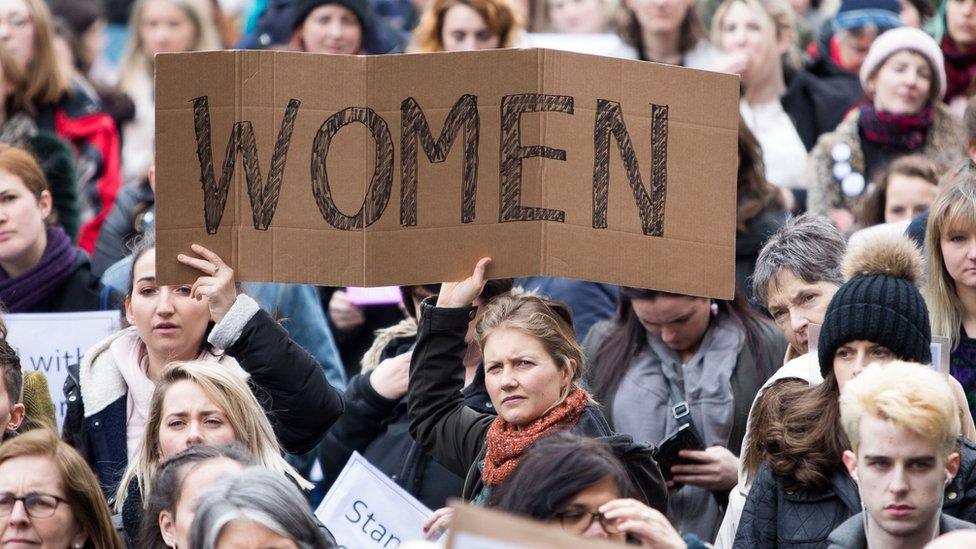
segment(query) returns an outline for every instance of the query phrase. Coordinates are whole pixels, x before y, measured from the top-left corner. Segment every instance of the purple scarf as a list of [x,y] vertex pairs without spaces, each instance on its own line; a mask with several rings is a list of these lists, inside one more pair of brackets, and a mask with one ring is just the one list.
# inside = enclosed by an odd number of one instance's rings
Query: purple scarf
[[47,227],[47,244],[40,261],[35,265],[17,277],[11,278],[0,268],[0,300],[8,313],[26,312],[46,299],[63,284],[70,275],[77,257],[77,250],[64,230],[59,226]]

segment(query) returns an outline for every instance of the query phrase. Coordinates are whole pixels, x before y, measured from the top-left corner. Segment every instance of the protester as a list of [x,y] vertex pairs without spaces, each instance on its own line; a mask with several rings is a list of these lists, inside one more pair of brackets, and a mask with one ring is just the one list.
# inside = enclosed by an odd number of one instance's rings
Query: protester
[[[335,480],[354,451],[359,453],[427,507],[434,509],[445,507],[449,498],[461,497],[464,479],[448,470],[420,448],[419,444],[410,436],[407,393],[410,359],[417,332],[417,317],[422,299],[438,292],[438,285],[402,287],[409,318],[394,327],[378,331],[373,345],[365,355],[361,374],[352,378],[344,395],[345,411],[329,431],[319,447],[319,458],[327,484]],[[478,346],[470,345],[475,321],[471,321],[467,341],[469,350],[464,362],[464,405],[481,413],[495,413],[485,386],[485,375]],[[475,303],[478,308],[495,297],[512,289],[512,279],[489,280]]]
[[370,55],[388,53],[396,46],[373,15],[369,3],[365,0],[297,0],[293,2],[295,12],[293,21],[291,47],[297,51],[316,53],[349,54],[365,54]]
[[915,217],[927,211],[935,199],[938,192],[938,184],[941,173],[938,167],[929,159],[921,155],[910,155],[895,160],[887,167],[857,206],[856,224],[861,227],[869,227],[880,224],[899,223],[906,225]]
[[682,452],[681,456],[701,464],[673,466],[674,484],[667,516],[681,531],[693,533],[705,540],[714,540],[723,512],[711,492],[726,492],[737,483],[738,456],[746,425],[748,407],[760,386],[781,362],[787,344],[773,327],[750,310],[741,297],[730,302],[623,287],[617,317],[611,322],[596,325],[584,343],[592,368],[591,383],[598,401],[605,404],[609,418],[617,431],[659,445],[686,422],[675,409],[686,404],[687,416],[706,450]]
[[[832,90],[800,70],[799,54],[793,42],[796,30],[793,12],[786,0],[726,0],[718,8],[712,21],[712,40],[723,52],[713,70],[739,74],[742,91],[739,108],[742,119],[758,140],[767,179],[778,186],[793,189],[805,188],[804,159],[819,135],[834,128],[836,111],[847,107],[843,100],[831,102],[832,98],[840,98]],[[831,120],[826,124],[822,124],[823,117]]]
[[785,200],[781,191],[767,180],[764,170],[763,153],[755,136],[740,118],[738,148],[739,158],[737,180],[735,289],[752,302],[752,288],[749,282],[753,274],[759,253],[764,243],[784,225],[787,216]]
[[861,100],[864,93],[858,74],[874,40],[885,31],[901,26],[899,0],[843,0],[836,14],[832,17],[817,41],[808,48],[809,60],[806,65],[806,71],[846,98],[846,108],[840,109],[835,113],[837,124],[842,120],[847,110]]
[[708,42],[705,28],[691,0],[622,0],[625,16],[619,31],[622,39],[629,45],[636,48],[638,59],[684,66],[690,68],[709,69],[715,64],[717,53]]
[[547,0],[541,2],[543,27],[541,31],[569,34],[594,34],[605,33],[611,30],[615,12],[618,7],[618,0]]
[[155,133],[154,56],[159,53],[211,50],[220,49],[220,43],[212,15],[212,9],[206,0],[138,0],[132,5],[129,42],[121,64],[118,84],[120,89],[133,99],[136,110],[135,118],[122,128],[123,145],[122,162],[124,181],[128,184],[138,184],[147,179],[149,167],[153,164]]
[[930,37],[920,30],[912,28],[902,28],[886,32],[874,42],[860,69],[860,77],[868,99],[858,105],[832,133],[822,136],[811,154],[809,208],[811,212],[829,216],[843,232],[851,229],[855,220],[853,213],[857,199],[862,196],[884,165],[904,155],[917,153],[929,158],[945,169],[956,165],[963,159],[963,137],[961,125],[941,101],[946,82],[941,51]]
[[62,227],[57,226],[52,204],[52,197],[40,167],[29,152],[0,143],[0,196],[4,197],[0,210],[0,238],[0,263],[0,302],[7,312],[58,312],[99,310],[101,302],[101,292],[98,280],[91,272],[87,254],[75,247]]
[[81,222],[80,216],[76,169],[73,152],[68,144],[51,132],[38,129],[32,114],[32,108],[26,97],[26,76],[8,49],[0,48],[0,80],[3,84],[3,99],[0,103],[0,142],[29,151],[35,158],[42,170],[52,196],[52,205],[57,214],[57,222],[74,241],[77,237]]
[[[817,355],[823,383],[795,388],[795,393],[786,397],[787,411],[770,420],[764,443],[766,457],[752,483],[733,545],[744,548],[823,546],[830,532],[861,509],[856,487],[842,467],[841,455],[850,445],[841,428],[838,399],[848,381],[858,375],[868,363],[901,360],[924,363],[931,362],[931,336],[925,304],[916,286],[921,276],[921,258],[910,240],[897,235],[878,235],[849,250],[843,262],[846,281],[833,296],[824,318]],[[976,516],[972,493],[976,484],[976,446],[964,442],[961,473],[946,488],[945,512],[965,520]],[[957,413],[964,414],[961,396],[956,396]]]
[[945,58],[945,69],[947,77],[946,103],[957,113],[961,114],[973,92],[972,83],[976,73],[976,3],[969,0],[943,0],[939,5],[939,10],[936,21],[936,39],[940,41],[941,49]]
[[[417,341],[411,360],[408,396],[411,434],[434,458],[452,472],[465,478],[464,499],[484,504],[493,489],[510,476],[525,450],[540,438],[558,428],[597,438],[614,435],[602,414],[579,384],[585,369],[583,353],[575,339],[570,316],[564,305],[518,292],[497,297],[481,309],[474,337],[483,353],[487,389],[498,416],[479,413],[463,405],[461,392],[466,327],[474,312],[471,304],[482,291],[490,258],[479,261],[472,276],[460,282],[443,284],[435,305],[425,300],[420,318]],[[648,448],[633,444],[629,437],[618,436],[615,441],[638,489],[643,502],[663,511],[667,506],[664,482]],[[450,513],[438,511],[425,527],[430,538],[443,528]]]
[[944,489],[960,471],[960,456],[958,448],[959,418],[952,391],[943,376],[924,365],[890,363],[886,365],[872,365],[847,384],[840,400],[841,422],[852,449],[844,451],[843,460],[849,474],[856,483],[864,510],[839,526],[829,537],[832,549],[866,549],[871,546],[897,549],[919,549],[942,533],[976,526],[948,515],[943,511]]
[[258,464],[290,479],[304,489],[313,487],[282,457],[280,443],[258,400],[250,389],[244,373],[213,362],[196,361],[192,362],[173,362],[163,371],[149,402],[145,432],[119,484],[113,507],[122,514],[122,524],[130,539],[135,539],[143,519],[143,510],[152,497],[151,486],[160,463],[191,446],[199,444],[216,445],[239,443],[251,453]]
[[253,467],[245,470],[239,475],[222,480],[200,497],[191,533],[189,547],[204,549],[215,549],[221,547],[290,547],[308,549],[326,549],[334,547],[318,529],[315,518],[305,499],[297,489],[281,476],[263,469]]
[[59,68],[54,41],[53,25],[49,9],[43,0],[11,0],[0,5],[0,17],[13,23],[0,29],[0,46],[9,50],[27,77],[25,98],[35,110],[34,119],[39,129],[55,133],[75,148],[82,224],[78,239],[79,246],[90,253],[93,248],[101,226],[111,207],[121,182],[119,136],[113,120],[109,115],[102,113],[98,99],[89,94],[84,87]]
[[126,319],[131,326],[106,338],[87,351],[78,370],[71,366],[65,388],[68,403],[63,436],[85,456],[98,476],[107,495],[113,493],[124,469],[136,455],[149,418],[151,396],[167,362],[197,359],[220,364],[227,369],[250,375],[249,382],[258,392],[283,449],[300,454],[312,449],[343,410],[341,396],[326,380],[317,361],[289,339],[286,332],[248,296],[236,293],[233,270],[212,252],[194,244],[193,249],[201,258],[180,255],[177,260],[204,273],[193,285],[161,286],[156,283],[155,248],[147,241],[136,252],[125,304]]
[[252,456],[240,446],[234,444],[221,446],[197,445],[191,446],[161,463],[152,482],[151,495],[148,499],[137,546],[144,549],[163,549],[167,547],[189,547],[189,534],[200,495],[222,477],[239,473],[247,467],[255,464]]
[[927,268],[926,297],[933,335],[949,337],[951,350],[950,373],[962,386],[972,411],[976,405],[976,173],[963,172],[942,191],[930,210],[927,227],[925,248]]
[[559,525],[566,531],[589,538],[602,538],[621,543],[636,541],[636,545],[645,547],[694,548],[704,549],[705,545],[693,534],[680,535],[660,512],[636,500],[633,484],[625,468],[603,442],[557,430],[529,448],[511,476],[492,493],[487,505],[500,510]]
[[52,430],[39,429],[4,442],[0,447],[0,543],[10,547],[32,545],[56,548],[123,549],[124,545],[114,531],[110,512],[104,501],[96,479],[82,457],[68,445],[60,441]]
[[508,0],[435,0],[427,5],[414,32],[410,52],[464,51],[514,47],[522,37],[522,26]]

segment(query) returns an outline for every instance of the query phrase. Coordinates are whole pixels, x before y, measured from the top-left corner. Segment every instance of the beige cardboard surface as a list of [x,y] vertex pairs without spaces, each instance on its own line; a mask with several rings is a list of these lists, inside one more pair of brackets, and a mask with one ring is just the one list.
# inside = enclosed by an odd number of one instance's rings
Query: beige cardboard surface
[[479,256],[493,256],[490,277],[552,275],[729,299],[733,292],[738,81],[737,77],[643,62],[534,49],[363,57],[264,51],[231,51],[159,55],[156,62],[157,270],[162,283],[189,282],[198,275],[174,260],[195,241],[214,250],[245,280],[362,286],[427,283],[466,277]]
[[544,549],[563,549],[573,547],[599,549],[619,549],[620,545],[596,539],[588,539],[573,535],[564,531],[559,527],[546,524],[494,510],[469,505],[453,500],[450,505],[455,509],[447,539],[447,549],[504,549],[521,548]]

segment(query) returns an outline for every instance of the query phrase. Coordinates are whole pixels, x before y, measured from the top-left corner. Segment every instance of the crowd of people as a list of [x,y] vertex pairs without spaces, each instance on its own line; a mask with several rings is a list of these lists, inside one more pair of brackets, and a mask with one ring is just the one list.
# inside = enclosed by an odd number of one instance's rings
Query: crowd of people
[[[113,549],[125,547],[337,547],[335,536],[312,512],[355,452],[434,512],[420,530],[433,543],[452,527],[452,498],[526,517],[581,536],[652,548],[944,548],[976,545],[976,0],[89,0],[0,0],[0,306],[5,314],[119,311],[124,328],[90,348],[68,371],[63,419],[58,419],[45,375],[25,367],[0,323],[0,545]],[[479,260],[465,280],[399,288],[400,300],[366,305],[345,288],[241,282],[219,255],[199,245],[172,259],[199,273],[194,284],[164,287],[155,278],[154,55],[241,47],[359,56],[530,47],[536,44],[739,75],[740,81],[734,299],[726,300],[549,277],[490,280],[491,258]]]

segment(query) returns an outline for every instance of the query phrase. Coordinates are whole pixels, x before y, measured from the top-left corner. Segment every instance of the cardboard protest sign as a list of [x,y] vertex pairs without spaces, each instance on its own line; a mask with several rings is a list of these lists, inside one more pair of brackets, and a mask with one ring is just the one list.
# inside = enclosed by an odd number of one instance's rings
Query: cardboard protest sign
[[94,345],[120,329],[120,315],[118,311],[98,311],[100,312],[10,314],[3,316],[8,332],[7,341],[18,353],[23,371],[39,371],[44,373],[55,409],[59,430],[63,423],[67,404],[62,389],[68,376],[68,367],[80,363],[85,353]]
[[335,537],[341,548],[360,548],[371,547],[394,548],[407,541],[424,539],[422,526],[432,512],[383,473],[377,469],[358,453],[354,452],[316,511],[316,515]]
[[193,241],[213,249],[234,268],[239,279],[346,286],[377,286],[441,282],[468,276],[478,257],[492,256],[491,277],[550,275],[724,298],[733,297],[733,282],[739,86],[737,77],[643,62],[557,51],[533,49],[359,57],[267,51],[231,51],[159,55],[156,62],[157,271],[162,283],[190,282],[200,274],[175,262]]
[[446,545],[447,549],[563,549],[571,547],[585,547],[589,549],[607,549],[620,548],[618,544],[592,539],[585,539],[565,531],[558,527],[497,511],[456,502],[452,502],[451,506],[455,508],[455,514],[452,519]]

